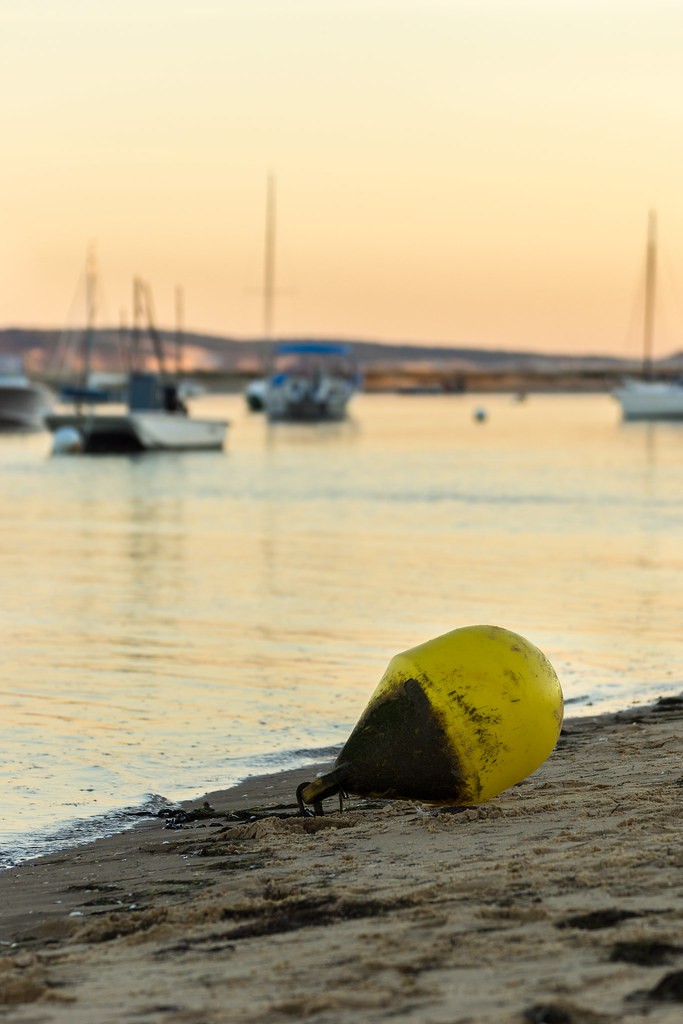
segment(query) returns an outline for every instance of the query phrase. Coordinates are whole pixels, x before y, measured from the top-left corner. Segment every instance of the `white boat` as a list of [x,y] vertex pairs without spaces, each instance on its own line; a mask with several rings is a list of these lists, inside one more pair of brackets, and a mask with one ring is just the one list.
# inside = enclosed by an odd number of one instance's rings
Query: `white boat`
[[[112,395],[108,389],[92,389],[93,378],[90,367],[90,356],[93,344],[93,301],[88,301],[88,322],[84,338],[84,369],[81,385],[73,388],[74,411],[49,414],[44,421],[54,435],[54,453],[81,452],[90,454],[153,451],[193,451],[222,449],[228,426],[226,420],[200,419],[191,416],[183,399],[185,383],[166,373],[162,340],[154,324],[151,293],[147,283],[136,277],[134,284],[135,327],[128,357],[132,365],[144,366],[140,342],[140,320],[146,312],[147,331],[152,341],[158,372],[149,372],[143,369],[131,370],[121,383],[123,404],[121,410],[101,412],[96,408],[103,402],[109,403]],[[94,280],[94,271],[90,270],[90,280]]]
[[317,342],[281,343],[275,350],[273,371],[267,379],[264,396],[264,406],[268,419],[272,421],[282,420],[311,422],[342,419],[346,416],[348,403],[360,387],[360,378],[351,362],[349,345]]
[[48,388],[37,382],[31,380],[25,375],[22,358],[11,355],[1,355],[0,360],[0,426],[6,428],[39,429],[44,427],[44,417],[54,408],[55,397]]
[[646,278],[644,324],[644,351],[641,377],[627,379],[612,391],[612,395],[621,405],[623,419],[628,420],[683,420],[683,380],[655,380],[652,373],[652,355],[654,327],[657,251],[657,224],[655,211],[649,211],[646,258]]
[[137,373],[130,375],[128,393],[128,406],[120,412],[97,412],[93,406],[83,406],[69,413],[54,413],[46,416],[46,424],[55,436],[56,444],[59,448],[59,432],[70,440],[64,450],[75,450],[90,454],[125,453],[147,451],[181,451],[222,450],[228,426],[228,421],[200,419],[191,416],[179,396],[176,385],[164,381],[160,374],[148,373]]
[[625,381],[618,387],[613,390],[612,394],[621,405],[624,420],[654,420],[658,419],[683,420],[683,381],[666,381],[630,379]]

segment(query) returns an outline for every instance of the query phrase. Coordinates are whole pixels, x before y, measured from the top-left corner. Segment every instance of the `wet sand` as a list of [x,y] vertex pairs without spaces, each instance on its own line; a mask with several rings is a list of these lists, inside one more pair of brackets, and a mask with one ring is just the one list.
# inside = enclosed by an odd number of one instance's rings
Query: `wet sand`
[[160,818],[131,831],[0,873],[0,1020],[25,1024],[144,1024],[305,1021],[320,1024],[353,1024],[393,1019],[420,1024],[507,1022],[561,1024],[624,1021],[681,1022],[683,998],[683,769],[681,745],[683,698],[668,698],[649,708],[567,722],[555,752],[532,777],[476,809],[445,810],[397,801],[349,801],[342,815],[331,800],[323,818],[294,817],[295,786],[325,766],[253,779],[184,807],[209,814],[171,827]]

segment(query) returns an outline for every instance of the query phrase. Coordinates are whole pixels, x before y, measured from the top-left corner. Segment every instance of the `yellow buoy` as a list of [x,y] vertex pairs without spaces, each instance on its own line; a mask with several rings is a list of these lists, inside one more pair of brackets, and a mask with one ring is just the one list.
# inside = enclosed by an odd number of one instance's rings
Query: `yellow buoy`
[[563,695],[556,673],[542,652],[523,637],[498,626],[480,625],[457,629],[393,657],[365,710],[337,758],[333,771],[297,790],[300,808],[312,803],[320,813],[320,800],[336,792],[414,800],[436,804],[467,805],[482,803],[528,776],[546,760],[557,742],[563,719]]

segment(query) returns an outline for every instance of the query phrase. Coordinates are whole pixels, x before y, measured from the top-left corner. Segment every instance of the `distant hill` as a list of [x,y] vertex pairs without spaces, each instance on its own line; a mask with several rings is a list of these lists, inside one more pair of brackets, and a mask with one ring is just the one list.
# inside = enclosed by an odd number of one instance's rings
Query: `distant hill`
[[[394,388],[402,381],[451,389],[474,384],[483,388],[491,386],[496,378],[515,388],[527,386],[535,381],[542,387],[558,379],[597,388],[607,386],[621,375],[640,371],[639,362],[600,355],[579,355],[484,349],[471,347],[371,341],[311,337],[282,339],[291,342],[318,341],[337,342],[349,345],[368,383],[378,387]],[[264,341],[186,333],[182,339],[181,367],[183,372],[237,381],[260,375],[269,348]],[[0,329],[0,352],[23,356],[28,373],[52,380],[62,379],[77,374],[82,356],[82,333],[22,328]],[[95,332],[92,368],[103,372],[123,369],[122,351],[125,347],[117,329],[100,329]],[[683,372],[683,353],[678,353],[657,364],[657,373],[676,374]],[[169,368],[176,366],[175,336],[170,332],[159,331]],[[150,339],[140,336],[140,350],[151,360],[154,353]]]
[[[451,364],[455,362],[472,366],[520,368],[624,368],[629,362],[613,357],[542,353],[440,345],[422,345],[414,342],[400,343],[311,337],[305,338],[287,337],[286,342],[324,341],[349,345],[357,361],[363,364],[418,363]],[[0,351],[24,356],[35,371],[43,373],[58,369],[58,363],[67,361],[69,356],[76,357],[81,342],[80,333],[26,328],[0,328]],[[219,371],[232,371],[247,363],[259,363],[266,351],[266,343],[260,340],[245,340],[201,334],[188,333],[183,336],[183,362],[188,370],[214,368]],[[95,363],[107,370],[120,361],[121,342],[118,330],[107,328],[95,331],[93,350]],[[175,338],[171,332],[159,331],[169,361],[174,358]],[[152,351],[149,341],[144,341],[145,347]],[[678,361],[683,360],[683,354],[679,354]]]

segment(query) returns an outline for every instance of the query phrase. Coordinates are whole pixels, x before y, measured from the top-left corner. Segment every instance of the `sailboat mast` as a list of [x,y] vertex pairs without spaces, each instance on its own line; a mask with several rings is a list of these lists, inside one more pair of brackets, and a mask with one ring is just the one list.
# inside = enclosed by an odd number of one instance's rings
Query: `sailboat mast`
[[643,378],[648,379],[652,377],[652,358],[654,326],[657,249],[657,220],[655,210],[649,210],[646,261],[646,285],[645,296]]
[[270,174],[267,180],[265,251],[264,267],[263,310],[263,327],[264,339],[267,343],[271,337],[273,321],[274,288],[275,276],[275,217],[276,213],[275,186],[274,176]]
[[119,342],[119,350],[122,364],[126,373],[130,374],[132,368],[131,357],[130,332],[128,328],[125,308],[121,307],[120,311],[119,332],[118,338]]
[[182,372],[182,349],[184,322],[184,293],[181,286],[177,286],[175,290],[175,370],[177,376]]
[[91,243],[87,252],[85,281],[86,295],[86,322],[83,346],[84,355],[83,362],[83,386],[87,387],[91,371],[92,353],[94,342],[94,334],[96,314],[96,301],[97,279],[95,247]]
[[141,346],[140,338],[144,317],[145,310],[144,301],[144,284],[140,277],[135,277],[133,281],[133,323],[131,339],[131,368],[135,371],[139,371],[143,369],[140,350]]

